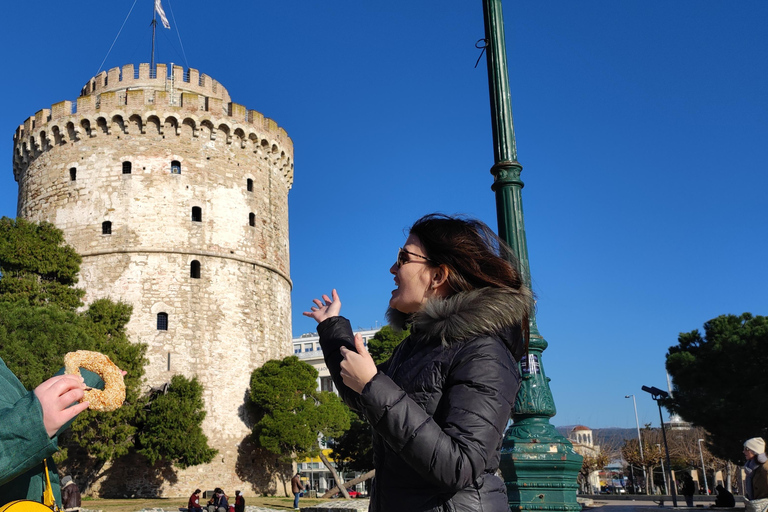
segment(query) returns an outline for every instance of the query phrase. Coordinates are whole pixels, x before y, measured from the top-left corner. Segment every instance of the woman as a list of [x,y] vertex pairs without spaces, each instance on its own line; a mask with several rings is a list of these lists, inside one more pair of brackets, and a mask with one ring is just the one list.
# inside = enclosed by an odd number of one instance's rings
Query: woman
[[410,324],[412,334],[395,349],[391,358],[376,368],[359,335],[353,336],[349,321],[339,316],[341,304],[336,290],[319,298],[305,315],[316,319],[326,364],[344,401],[367,419],[373,430],[375,476],[371,494],[370,511],[422,512],[443,510],[500,512],[509,510],[504,482],[497,475],[501,442],[521,380],[516,366],[526,349],[528,317],[533,298],[514,265],[509,250],[483,222],[432,213],[416,221],[391,270],[396,285],[389,302],[388,320],[397,329]]
[[765,441],[760,437],[755,437],[746,441],[743,446],[743,450],[746,460],[744,467],[746,473],[745,484],[745,506],[748,512],[764,512],[768,511],[768,457],[765,452]]

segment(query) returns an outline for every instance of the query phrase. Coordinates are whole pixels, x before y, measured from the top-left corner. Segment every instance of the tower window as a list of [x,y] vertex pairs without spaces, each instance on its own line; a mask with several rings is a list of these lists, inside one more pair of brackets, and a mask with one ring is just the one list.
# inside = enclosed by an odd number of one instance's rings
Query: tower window
[[193,206],[192,209],[191,220],[194,222],[202,222],[202,211],[201,207],[197,206]]
[[168,314],[164,312],[161,312],[157,314],[157,330],[162,330],[167,331],[168,329]]
[[70,180],[72,181],[76,181],[77,170],[76,167],[71,167],[69,170]]
[[247,180],[247,190],[248,192],[252,192],[253,190],[253,180],[249,178]]
[[171,174],[181,174],[181,165],[179,161],[175,160],[171,162]]
[[200,279],[201,275],[201,266],[199,261],[194,259],[191,263],[190,270],[190,277],[194,279]]
[[132,163],[129,161],[124,161],[122,164],[122,174],[131,174],[132,168]]
[[255,214],[251,212],[250,214],[249,212],[249,225],[253,227],[254,225],[255,227]]
[[102,224],[102,234],[105,235],[111,235],[112,233],[112,225],[111,221],[104,221]]

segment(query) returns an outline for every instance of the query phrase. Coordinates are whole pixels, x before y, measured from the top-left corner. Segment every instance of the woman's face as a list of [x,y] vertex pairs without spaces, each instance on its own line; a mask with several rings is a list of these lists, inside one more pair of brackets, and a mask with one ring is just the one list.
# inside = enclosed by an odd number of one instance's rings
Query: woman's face
[[423,303],[434,293],[431,287],[434,273],[434,269],[426,258],[426,253],[418,238],[412,233],[407,239],[403,249],[408,252],[403,257],[407,259],[398,267],[398,263],[393,264],[389,271],[394,275],[394,280],[397,287],[393,290],[389,303],[390,307],[404,313],[409,314],[418,311]]
[[747,460],[749,460],[755,457],[756,453],[749,449],[745,448],[744,447],[743,452]]

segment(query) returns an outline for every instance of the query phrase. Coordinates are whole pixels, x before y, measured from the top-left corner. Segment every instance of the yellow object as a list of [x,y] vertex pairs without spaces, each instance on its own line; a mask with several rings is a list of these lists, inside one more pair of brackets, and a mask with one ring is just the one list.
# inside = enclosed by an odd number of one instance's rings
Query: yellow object
[[50,512],[51,509],[40,503],[29,500],[16,500],[4,505],[0,506],[0,512]]
[[46,483],[45,489],[43,495],[43,505],[47,508],[57,512],[58,508],[56,504],[54,495],[50,481],[49,473],[47,464],[47,460],[44,460],[45,477]]

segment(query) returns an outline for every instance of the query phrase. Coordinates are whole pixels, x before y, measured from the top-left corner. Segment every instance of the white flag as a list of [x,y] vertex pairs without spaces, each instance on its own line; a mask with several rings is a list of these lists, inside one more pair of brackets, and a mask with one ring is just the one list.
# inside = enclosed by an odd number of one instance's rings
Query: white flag
[[155,0],[155,10],[160,17],[163,25],[165,29],[170,29],[170,25],[161,4],[161,0]]

